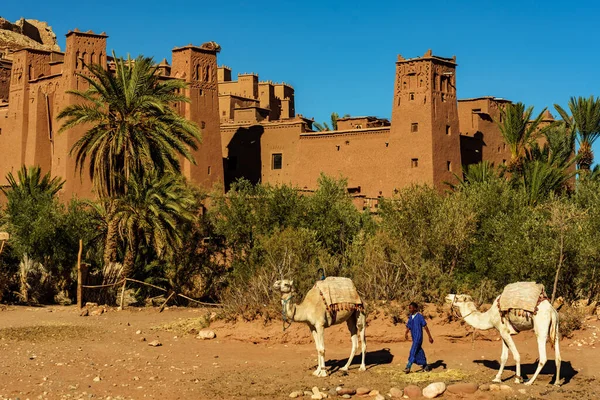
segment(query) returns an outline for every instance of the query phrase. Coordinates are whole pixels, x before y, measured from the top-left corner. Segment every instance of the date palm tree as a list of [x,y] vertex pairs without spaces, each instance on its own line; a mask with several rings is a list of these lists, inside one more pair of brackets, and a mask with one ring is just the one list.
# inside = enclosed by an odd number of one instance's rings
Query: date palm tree
[[115,218],[120,236],[126,243],[125,253],[123,265],[123,276],[131,276],[134,271],[134,266],[138,247],[145,247],[153,250],[158,257],[170,256],[183,245],[184,232],[180,229],[181,225],[191,222],[196,218],[197,198],[180,176],[170,173],[160,175],[156,173],[149,173],[145,175],[137,174],[131,175],[127,185],[127,193],[116,200],[116,207]]
[[[321,123],[315,122],[313,125],[317,131],[328,131],[332,130],[334,131],[338,129],[338,125],[337,122],[339,118],[340,118],[338,113],[334,112],[331,115],[331,119],[330,126],[327,122]],[[344,118],[348,117],[351,115],[347,114],[346,114],[342,117]]]
[[28,198],[37,198],[40,196],[46,196],[50,198],[54,197],[61,189],[66,182],[58,177],[52,178],[49,172],[42,176],[40,166],[28,167],[22,166],[15,177],[12,172],[8,173],[6,177],[8,183],[8,187],[0,187],[0,190],[8,197],[16,201],[22,201]]
[[533,112],[533,106],[526,107],[522,102],[514,104],[508,103],[505,108],[500,110],[501,114],[500,120],[495,121],[499,128],[506,144],[508,145],[511,152],[511,159],[507,166],[507,171],[511,173],[520,173],[522,169],[522,164],[528,147],[536,140],[540,133],[538,128],[546,109],[545,107],[536,118],[531,120]]
[[556,104],[554,106],[567,125],[576,132],[579,147],[578,152],[578,168],[584,171],[589,172],[594,159],[592,148],[593,143],[597,140],[600,135],[600,97],[596,98],[590,96],[589,98],[579,97],[571,97],[568,104],[569,109],[572,115],[570,116],[560,105]]
[[104,258],[105,265],[115,261],[117,244],[116,227],[112,219],[115,212],[113,200],[126,193],[127,182],[132,174],[144,175],[151,171],[162,173],[173,171],[179,173],[181,156],[194,163],[191,150],[196,149],[201,139],[198,127],[181,116],[172,108],[173,104],[190,101],[183,93],[187,86],[185,82],[177,79],[161,80],[152,59],[140,56],[134,60],[115,57],[115,68],[114,72],[99,64],[86,65],[90,75],[80,75],[90,87],[83,91],[68,91],[81,102],[66,107],[59,113],[58,118],[64,120],[60,132],[82,125],[87,129],[83,136],[72,146],[71,155],[75,155],[77,167],[81,174],[87,166],[95,189],[100,197],[108,200],[108,224]]

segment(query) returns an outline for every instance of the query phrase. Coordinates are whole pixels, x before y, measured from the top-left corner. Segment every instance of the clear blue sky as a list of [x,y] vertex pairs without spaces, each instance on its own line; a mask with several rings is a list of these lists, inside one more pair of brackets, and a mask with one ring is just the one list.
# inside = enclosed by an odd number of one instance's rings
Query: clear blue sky
[[106,31],[109,36],[108,47],[121,55],[128,53],[150,55],[159,60],[165,57],[169,60],[171,47],[214,40],[223,47],[218,62],[232,67],[235,72],[258,72],[262,80],[285,81],[296,87],[296,111],[319,121],[327,120],[332,110],[341,114],[391,116],[395,60],[398,53],[408,57],[420,56],[428,49],[441,56],[458,56],[457,86],[459,98],[490,95],[534,105],[538,111],[557,102],[565,106],[570,96],[600,95],[600,6],[597,1],[536,1],[530,0],[480,1],[317,1],[313,0],[293,1],[146,1],[94,2],[86,0],[3,1],[0,16],[13,21],[21,17],[45,20],[53,27],[63,50],[67,30],[77,27],[81,30]]

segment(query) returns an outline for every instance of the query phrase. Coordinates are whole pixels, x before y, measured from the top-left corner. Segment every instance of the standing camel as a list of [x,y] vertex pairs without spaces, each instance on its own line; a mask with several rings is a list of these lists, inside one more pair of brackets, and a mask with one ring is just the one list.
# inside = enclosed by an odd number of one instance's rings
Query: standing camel
[[525,383],[525,385],[532,385],[547,361],[546,348],[546,342],[549,335],[555,350],[556,378],[554,385],[560,385],[560,371],[561,359],[559,347],[559,329],[558,314],[547,298],[539,303],[536,313],[530,317],[511,312],[502,317],[498,304],[500,296],[498,296],[489,310],[484,313],[479,312],[471,296],[450,294],[445,299],[452,307],[456,306],[465,322],[477,329],[484,330],[495,328],[500,333],[502,340],[502,348],[500,369],[493,380],[495,382],[501,382],[502,373],[508,358],[509,348],[516,363],[516,373],[515,382],[519,384],[522,380],[521,376],[520,355],[511,336],[526,330],[534,330],[537,340],[539,355],[539,361],[537,369],[532,378]]
[[316,345],[318,365],[313,375],[320,377],[328,376],[325,367],[324,329],[328,327],[346,322],[351,335],[352,346],[350,356],[345,366],[340,370],[347,371],[355,355],[358,345],[358,333],[360,337],[362,350],[362,361],[359,370],[363,372],[366,368],[365,363],[366,341],[365,337],[366,323],[366,316],[364,311],[358,309],[344,310],[338,310],[333,315],[328,310],[317,286],[308,291],[302,303],[296,304],[296,295],[292,280],[275,281],[273,286],[275,290],[280,291],[281,295],[282,312],[284,321],[302,322],[307,324],[311,332]]

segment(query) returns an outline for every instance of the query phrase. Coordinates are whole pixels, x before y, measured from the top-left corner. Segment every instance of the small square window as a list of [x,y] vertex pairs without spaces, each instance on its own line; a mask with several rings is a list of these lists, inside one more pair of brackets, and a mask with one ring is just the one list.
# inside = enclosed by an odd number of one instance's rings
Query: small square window
[[418,167],[418,158],[415,158],[411,159],[411,167],[414,168]]
[[415,100],[415,94],[411,92],[409,95],[409,97],[411,101],[414,100]]
[[503,159],[502,162],[503,165],[507,164],[506,163],[506,159]]
[[446,125],[446,135],[451,135],[451,127],[450,125]]
[[411,123],[411,132],[418,132],[418,123]]
[[222,115],[225,116],[226,116],[226,111],[224,111],[226,110],[222,111]]
[[208,166],[208,172],[207,170],[208,175],[211,175],[211,166]]
[[203,129],[207,126],[206,125],[205,121],[201,121],[200,126],[201,129]]
[[448,171],[452,171],[452,166],[451,161],[447,161],[447,169]]
[[273,170],[277,170],[282,169],[282,154],[280,153],[274,153],[276,154],[272,154],[272,168]]

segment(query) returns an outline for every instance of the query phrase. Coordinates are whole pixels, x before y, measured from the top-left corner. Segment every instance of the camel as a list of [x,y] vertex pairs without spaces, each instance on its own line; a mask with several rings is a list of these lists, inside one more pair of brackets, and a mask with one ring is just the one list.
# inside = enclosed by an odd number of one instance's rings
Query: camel
[[554,385],[560,386],[560,373],[561,357],[559,347],[559,328],[558,313],[547,299],[539,303],[537,313],[529,318],[510,312],[503,319],[498,305],[499,295],[495,300],[491,308],[485,313],[479,312],[471,296],[450,294],[445,299],[452,307],[456,306],[465,322],[477,329],[484,330],[495,328],[500,333],[502,340],[502,348],[500,368],[492,382],[501,382],[501,377],[508,358],[509,348],[516,363],[516,370],[515,383],[521,383],[521,376],[520,355],[511,336],[523,331],[533,329],[537,338],[539,357],[538,367],[533,377],[524,384],[531,385],[536,379],[547,361],[546,348],[546,342],[549,335],[555,351],[556,377]]
[[316,345],[318,366],[312,374],[318,377],[328,376],[325,367],[325,356],[324,329],[328,327],[346,322],[351,335],[352,348],[349,358],[342,371],[348,371],[356,352],[358,345],[358,334],[360,336],[362,351],[362,361],[359,370],[366,371],[365,363],[366,341],[365,337],[366,323],[366,316],[364,311],[354,310],[337,310],[335,317],[327,311],[325,303],[316,287],[308,291],[301,304],[297,304],[293,280],[281,280],[274,283],[273,288],[281,293],[282,314],[284,322],[302,322],[308,325]]

